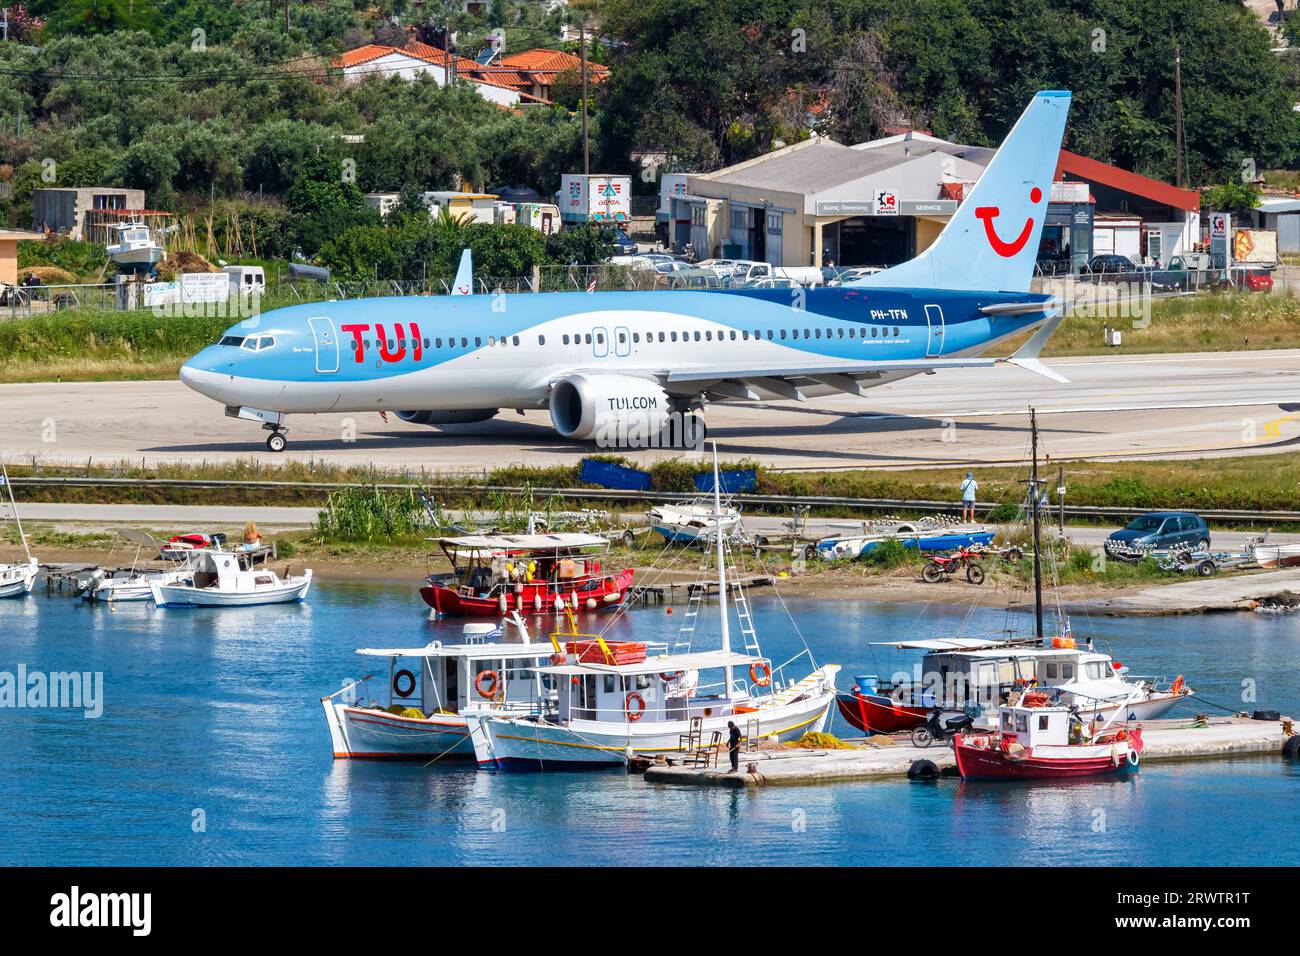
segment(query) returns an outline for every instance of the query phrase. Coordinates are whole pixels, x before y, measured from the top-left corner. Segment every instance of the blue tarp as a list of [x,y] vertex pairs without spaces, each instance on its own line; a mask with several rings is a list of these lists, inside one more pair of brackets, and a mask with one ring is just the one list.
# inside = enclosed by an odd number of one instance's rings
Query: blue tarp
[[[731,494],[752,491],[756,488],[756,471],[751,469],[743,470],[723,470],[719,474],[722,493]],[[713,472],[696,474],[694,481],[697,489],[702,492],[710,492],[714,491]]]
[[650,490],[652,486],[652,475],[646,472],[595,459],[584,459],[581,464],[579,477],[582,482],[610,488],[643,491]]

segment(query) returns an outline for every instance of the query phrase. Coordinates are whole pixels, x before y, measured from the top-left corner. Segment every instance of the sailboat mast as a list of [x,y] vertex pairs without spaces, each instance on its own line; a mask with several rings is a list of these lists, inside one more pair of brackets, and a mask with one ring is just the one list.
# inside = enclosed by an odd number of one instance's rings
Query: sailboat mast
[[30,562],[31,556],[23,529],[10,482],[4,464],[0,461],[0,475],[6,488],[10,500],[15,522],[26,557]]
[[1031,466],[1030,489],[1034,553],[1033,563],[1034,579],[1034,599],[1036,636],[1040,643],[1044,637],[1040,543],[1039,486],[1038,472],[1036,412],[1031,406]]
[[[723,514],[721,509],[720,478],[716,442],[713,445],[713,457],[716,553],[718,576],[718,587],[722,651],[728,655],[731,649],[729,627],[728,600],[723,537]],[[729,664],[725,668],[725,692],[728,699],[732,695],[733,667]]]

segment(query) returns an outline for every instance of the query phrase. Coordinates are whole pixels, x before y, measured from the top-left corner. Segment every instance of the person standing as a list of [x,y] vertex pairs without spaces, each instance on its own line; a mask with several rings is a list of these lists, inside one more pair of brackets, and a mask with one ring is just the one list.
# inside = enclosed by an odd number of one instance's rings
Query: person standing
[[975,505],[978,486],[972,472],[967,472],[965,479],[961,482],[962,508],[962,522],[974,522]]
[[739,747],[742,735],[734,721],[728,721],[728,749],[730,761],[730,768],[729,772],[737,772],[739,760]]

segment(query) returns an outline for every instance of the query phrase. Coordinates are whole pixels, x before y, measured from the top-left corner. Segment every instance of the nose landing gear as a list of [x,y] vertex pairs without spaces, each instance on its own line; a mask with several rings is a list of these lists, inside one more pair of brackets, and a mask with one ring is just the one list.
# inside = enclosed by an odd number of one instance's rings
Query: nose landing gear
[[267,447],[270,451],[278,453],[283,452],[287,444],[287,440],[285,436],[286,429],[280,425],[275,425],[268,423],[262,426],[271,433],[267,438],[266,443]]

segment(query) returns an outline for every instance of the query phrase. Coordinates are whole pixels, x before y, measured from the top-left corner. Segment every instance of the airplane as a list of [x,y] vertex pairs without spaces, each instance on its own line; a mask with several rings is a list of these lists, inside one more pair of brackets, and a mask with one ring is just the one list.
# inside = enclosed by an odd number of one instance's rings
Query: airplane
[[[287,414],[389,411],[408,423],[435,426],[486,421],[505,408],[546,409],[559,436],[604,445],[654,447],[657,439],[696,448],[706,435],[699,412],[713,402],[796,400],[838,393],[861,395],[870,387],[944,369],[1012,365],[1062,383],[1066,379],[1038,361],[1042,349],[1063,318],[1059,302],[1029,290],[1071,96],[1067,90],[1036,93],[977,183],[934,242],[914,259],[843,286],[811,289],[741,289],[474,295],[469,250],[464,252],[451,296],[385,297],[293,305],[244,320],[184,364],[179,376],[187,386],[225,405],[227,415],[262,423],[270,451],[284,450]],[[982,357],[990,346],[1037,326],[1037,331],[1009,358]]]

